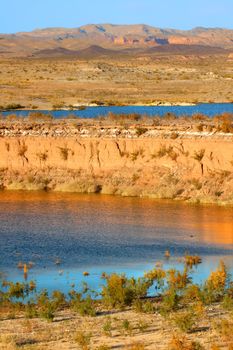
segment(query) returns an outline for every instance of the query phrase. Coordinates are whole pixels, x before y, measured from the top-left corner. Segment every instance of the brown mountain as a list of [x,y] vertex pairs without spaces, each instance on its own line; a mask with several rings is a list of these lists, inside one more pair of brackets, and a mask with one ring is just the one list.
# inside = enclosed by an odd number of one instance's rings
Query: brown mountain
[[170,29],[161,29],[146,25],[121,25],[103,24],[101,25],[88,25],[77,28],[70,29],[64,28],[52,28],[40,29],[29,32],[22,32],[14,34],[4,34],[0,35],[0,55],[24,56],[39,55],[55,55],[79,54],[84,57],[86,49],[86,56],[95,55],[107,55],[113,53],[108,51],[129,49],[144,50],[148,51],[149,48],[153,48],[152,52],[173,50],[178,51],[191,46],[193,47],[192,51],[198,48],[199,52],[203,47],[210,48],[214,48],[215,52],[224,49],[233,49],[233,30],[218,28],[195,28],[187,31]]

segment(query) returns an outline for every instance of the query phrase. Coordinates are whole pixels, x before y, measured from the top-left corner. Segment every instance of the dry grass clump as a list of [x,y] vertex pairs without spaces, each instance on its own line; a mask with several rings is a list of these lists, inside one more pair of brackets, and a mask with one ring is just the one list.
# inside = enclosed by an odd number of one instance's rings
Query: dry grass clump
[[174,147],[172,146],[161,145],[160,149],[158,151],[151,155],[152,158],[162,158],[166,156],[168,156],[171,160],[176,161],[179,155],[174,149]]
[[169,344],[168,349],[169,350],[204,350],[200,343],[191,341],[185,336],[183,335],[174,334]]
[[77,331],[74,337],[75,342],[77,343],[82,350],[89,350],[90,348],[90,346],[92,334],[90,333],[85,332],[81,331]]

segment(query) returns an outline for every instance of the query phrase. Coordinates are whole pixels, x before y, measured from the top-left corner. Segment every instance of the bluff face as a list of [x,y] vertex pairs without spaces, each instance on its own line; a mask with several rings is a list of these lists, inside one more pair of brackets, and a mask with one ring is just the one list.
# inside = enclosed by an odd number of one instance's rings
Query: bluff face
[[145,196],[149,197],[179,199],[193,202],[224,203],[233,203],[233,135],[220,133],[203,133],[178,130],[155,128],[149,128],[142,135],[138,135],[137,129],[111,126],[107,127],[85,126],[77,128],[73,125],[16,125],[1,126],[0,149],[0,184],[2,189],[19,190],[43,190],[77,192],[91,192],[129,196]]

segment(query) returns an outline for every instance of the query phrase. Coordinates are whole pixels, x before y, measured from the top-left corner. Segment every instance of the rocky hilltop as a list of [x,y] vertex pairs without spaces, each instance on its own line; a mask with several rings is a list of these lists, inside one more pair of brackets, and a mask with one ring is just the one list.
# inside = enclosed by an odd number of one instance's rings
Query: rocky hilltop
[[0,54],[36,55],[40,50],[53,49],[63,49],[73,51],[85,49],[93,45],[98,45],[106,49],[112,49],[119,50],[128,48],[144,50],[151,47],[159,47],[173,45],[201,46],[214,47],[225,49],[233,49],[233,30],[218,28],[196,28],[189,30],[161,29],[146,25],[121,25],[103,24],[95,25],[93,24],[71,29],[63,28],[54,28],[38,29],[31,32],[20,32],[15,34],[5,35],[0,35]]

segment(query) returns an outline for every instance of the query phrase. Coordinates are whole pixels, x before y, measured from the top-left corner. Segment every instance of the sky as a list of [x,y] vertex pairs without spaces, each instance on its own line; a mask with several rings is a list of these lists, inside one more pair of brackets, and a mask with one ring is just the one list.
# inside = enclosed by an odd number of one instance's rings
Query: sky
[[87,24],[111,23],[114,24],[148,24],[156,27],[180,29],[190,29],[198,26],[207,27],[221,27],[233,29],[233,0],[32,0],[2,0],[0,8],[0,33],[13,33],[21,31],[30,31],[34,29],[52,27],[63,27],[72,28]]

